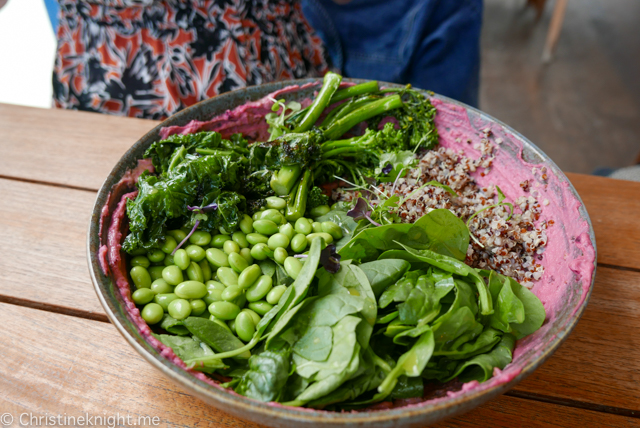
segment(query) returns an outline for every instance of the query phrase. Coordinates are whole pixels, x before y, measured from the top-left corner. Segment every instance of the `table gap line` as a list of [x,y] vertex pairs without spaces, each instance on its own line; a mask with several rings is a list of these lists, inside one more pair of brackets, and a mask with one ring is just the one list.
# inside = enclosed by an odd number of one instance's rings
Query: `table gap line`
[[597,266],[598,267],[608,268],[617,270],[633,272],[638,273],[640,273],[640,268],[636,268],[624,266],[615,265],[604,263],[598,263]]
[[547,403],[593,411],[615,415],[636,418],[640,418],[640,410],[634,410],[625,408],[610,406],[587,402],[559,397],[555,397],[541,394],[522,391],[514,389],[505,393],[505,395],[517,398]]
[[101,322],[110,323],[110,322],[106,314],[86,311],[78,309],[54,305],[10,296],[0,295],[0,303],[5,303],[53,313],[81,318]]
[[24,182],[34,184],[49,186],[68,189],[77,190],[94,193],[94,194],[98,192],[98,189],[86,188],[86,187],[63,184],[45,181],[25,178],[23,177],[18,177],[2,175],[0,173],[0,179],[4,179],[14,181]]

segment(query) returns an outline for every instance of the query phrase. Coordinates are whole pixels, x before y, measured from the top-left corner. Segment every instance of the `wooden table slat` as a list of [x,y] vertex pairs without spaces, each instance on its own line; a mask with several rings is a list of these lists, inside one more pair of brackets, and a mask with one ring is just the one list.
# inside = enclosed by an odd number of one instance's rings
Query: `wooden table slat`
[[[144,360],[124,341],[112,325],[103,323],[6,304],[0,304],[0,322],[3,326],[3,340],[6,345],[0,364],[0,392],[0,409],[13,415],[16,421],[20,414],[47,415],[65,414],[69,416],[92,415],[122,415],[159,417],[161,426],[210,426],[257,427],[257,425],[231,417],[181,390]],[[566,427],[577,426],[588,419],[594,426],[613,427],[637,426],[638,419],[506,396],[502,396],[466,414],[441,423],[439,427],[474,427],[478,425],[509,428],[521,426],[531,427],[552,425]]]

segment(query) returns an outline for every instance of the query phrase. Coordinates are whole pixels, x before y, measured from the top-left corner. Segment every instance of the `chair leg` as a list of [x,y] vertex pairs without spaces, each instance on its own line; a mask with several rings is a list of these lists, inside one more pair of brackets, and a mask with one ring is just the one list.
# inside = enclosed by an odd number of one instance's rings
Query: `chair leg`
[[556,0],[552,17],[545,45],[542,56],[542,63],[548,63],[551,61],[560,33],[563,23],[568,0]]

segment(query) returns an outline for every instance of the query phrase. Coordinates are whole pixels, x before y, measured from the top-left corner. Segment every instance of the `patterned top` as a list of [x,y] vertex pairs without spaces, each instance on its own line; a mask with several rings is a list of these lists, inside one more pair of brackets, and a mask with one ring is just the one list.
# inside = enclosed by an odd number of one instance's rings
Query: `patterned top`
[[297,0],[219,0],[163,1],[105,0],[98,2],[79,2],[72,0],[60,0],[61,11],[58,32],[58,46],[53,75],[54,104],[58,107],[153,119],[163,119],[190,105],[229,90],[276,80],[320,76],[328,70],[327,58],[320,39],[316,36],[303,16]]

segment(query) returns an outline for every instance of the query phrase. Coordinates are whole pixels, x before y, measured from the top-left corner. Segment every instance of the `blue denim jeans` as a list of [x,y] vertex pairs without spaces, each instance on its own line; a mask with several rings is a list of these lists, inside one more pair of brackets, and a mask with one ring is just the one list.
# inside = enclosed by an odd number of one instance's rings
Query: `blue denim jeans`
[[303,13],[326,44],[334,67],[347,77],[370,79],[400,83],[411,83],[414,87],[431,90],[474,106],[478,105],[480,50],[480,33],[482,22],[483,0],[354,0],[340,5],[331,0],[303,0]]

